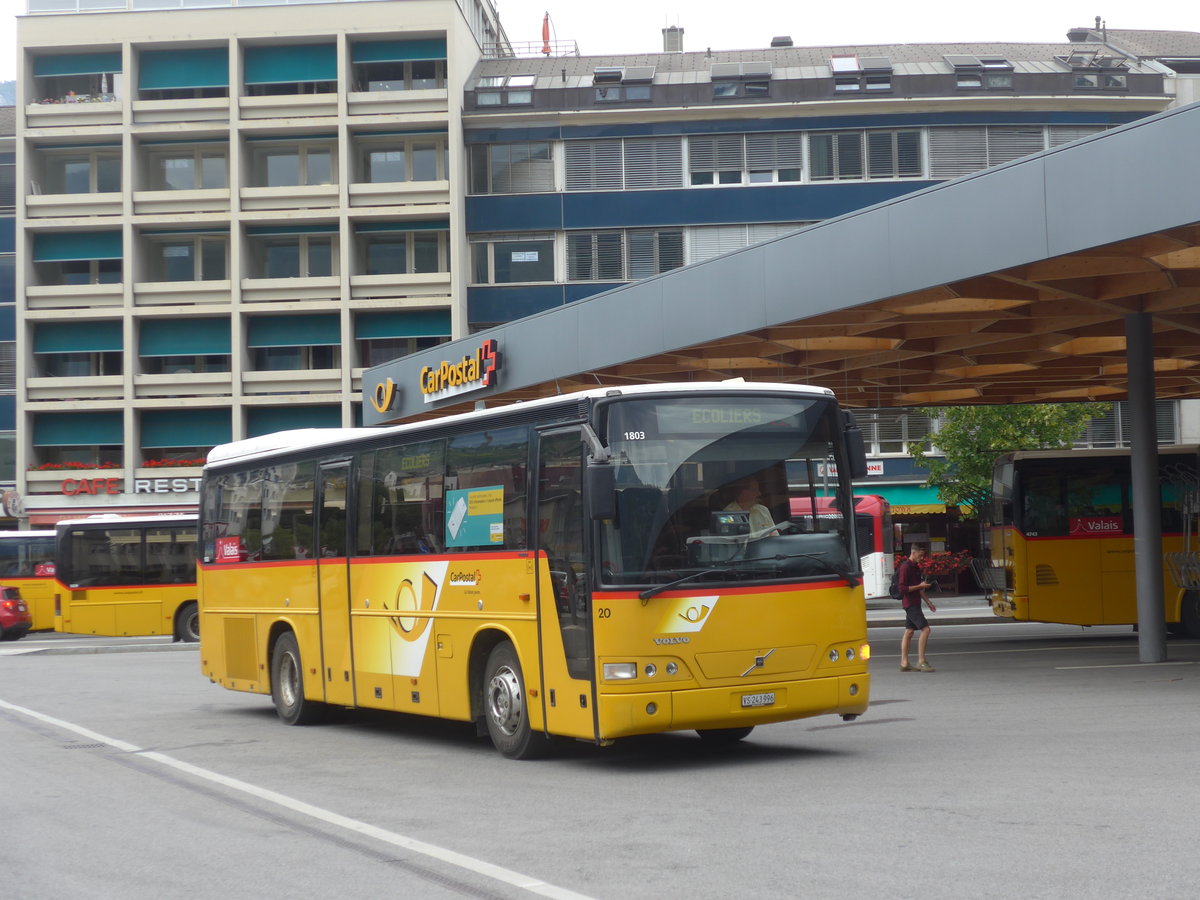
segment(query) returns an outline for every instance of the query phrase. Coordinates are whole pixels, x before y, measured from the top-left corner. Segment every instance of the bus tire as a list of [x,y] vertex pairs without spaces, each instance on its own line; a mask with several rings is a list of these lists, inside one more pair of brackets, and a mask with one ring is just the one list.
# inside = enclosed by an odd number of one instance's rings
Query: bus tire
[[715,746],[724,745],[730,745],[744,740],[753,730],[754,726],[743,726],[745,727],[714,729],[698,729],[697,733],[704,742]]
[[496,749],[505,757],[511,759],[526,759],[533,758],[544,752],[546,742],[543,736],[532,731],[529,721],[525,683],[521,667],[513,643],[503,640],[490,651],[485,668],[483,687],[483,714],[490,738]]
[[297,641],[293,633],[289,631],[279,635],[272,652],[271,663],[271,694],[279,718],[287,725],[305,725],[319,720],[321,704],[305,699],[303,669]]
[[176,615],[174,630],[174,640],[185,642],[198,642],[200,637],[200,619],[198,609],[198,604],[194,601],[189,601],[181,606]]
[[1183,596],[1180,613],[1180,624],[1182,631],[1190,638],[1200,638],[1200,591],[1188,591]]

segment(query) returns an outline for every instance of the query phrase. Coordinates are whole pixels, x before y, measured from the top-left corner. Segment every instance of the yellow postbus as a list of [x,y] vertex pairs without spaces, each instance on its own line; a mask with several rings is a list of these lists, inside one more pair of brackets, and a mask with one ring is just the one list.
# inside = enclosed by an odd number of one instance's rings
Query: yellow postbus
[[[860,431],[827,390],[784,385],[716,383],[595,390],[394,427],[285,432],[214,448],[201,485],[199,588],[202,674],[228,689],[270,694],[285,724],[311,722],[326,705],[368,707],[474,722],[508,758],[536,756],[554,735],[605,744],[617,737],[689,729],[714,742],[742,739],[757,725],[830,713],[850,719],[867,710],[869,689],[865,612],[853,526],[851,476],[866,471]],[[834,495],[841,515],[789,523],[791,494]],[[737,505],[750,492],[758,510]]]
[[32,630],[48,630],[54,628],[54,606],[55,584],[54,573],[55,531],[0,531],[0,585],[17,588],[28,607],[33,619]]
[[56,526],[56,591],[54,629],[61,632],[115,636],[172,635],[175,641],[199,641],[195,565],[197,517],[193,515],[151,517],[98,516],[58,522]]
[[[1080,625],[1136,624],[1137,618],[1130,454],[1128,450],[1023,451],[1002,455],[994,464],[992,515],[990,526],[991,588],[989,601],[996,615],[1021,620]],[[1179,445],[1158,447],[1162,510],[1164,614],[1171,630],[1200,638],[1200,584],[1191,585],[1179,575],[1190,567],[1171,564],[1195,557],[1200,447]]]

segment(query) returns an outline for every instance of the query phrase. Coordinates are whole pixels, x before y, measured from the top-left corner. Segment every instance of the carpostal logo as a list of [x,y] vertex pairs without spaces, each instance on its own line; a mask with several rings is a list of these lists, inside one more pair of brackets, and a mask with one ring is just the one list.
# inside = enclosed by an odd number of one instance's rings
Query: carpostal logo
[[[715,596],[681,598],[673,601],[665,610],[657,631],[664,635],[699,633],[710,619],[719,599]],[[662,637],[653,639],[656,644],[688,643],[691,639],[687,637]]]
[[437,366],[425,366],[420,374],[420,389],[425,403],[492,386],[496,383],[501,360],[497,341],[489,339],[484,341],[473,356],[464,355],[459,361],[444,360]]
[[449,575],[449,584],[453,586],[477,586],[481,584],[482,580],[482,573],[479,569],[472,571],[452,571]]

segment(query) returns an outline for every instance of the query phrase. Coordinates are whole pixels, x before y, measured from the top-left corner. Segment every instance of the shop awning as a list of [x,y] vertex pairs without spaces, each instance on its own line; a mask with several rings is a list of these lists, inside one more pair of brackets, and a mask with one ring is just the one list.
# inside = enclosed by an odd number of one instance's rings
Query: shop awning
[[878,494],[884,497],[888,502],[892,516],[938,514],[946,512],[946,505],[939,500],[937,489],[919,484],[895,484],[887,485],[871,486],[870,491],[860,488],[858,492]]

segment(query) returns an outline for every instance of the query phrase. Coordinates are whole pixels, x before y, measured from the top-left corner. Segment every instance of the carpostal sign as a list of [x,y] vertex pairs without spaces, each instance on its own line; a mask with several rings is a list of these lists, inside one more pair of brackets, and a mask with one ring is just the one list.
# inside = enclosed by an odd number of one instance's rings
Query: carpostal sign
[[443,360],[437,365],[423,367],[419,375],[419,388],[424,403],[431,403],[468,393],[495,385],[501,361],[497,340],[488,339],[483,341],[473,355],[464,355],[458,360]]

